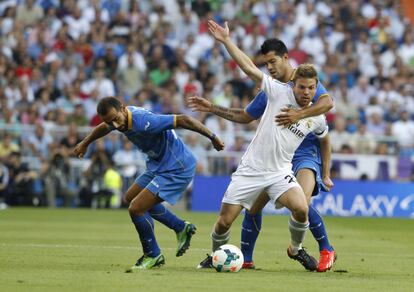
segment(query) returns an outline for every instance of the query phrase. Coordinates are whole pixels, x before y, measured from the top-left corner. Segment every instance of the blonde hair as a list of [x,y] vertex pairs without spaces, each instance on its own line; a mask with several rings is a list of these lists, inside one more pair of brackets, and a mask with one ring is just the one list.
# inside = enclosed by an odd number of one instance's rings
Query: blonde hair
[[311,78],[316,80],[318,83],[318,74],[316,68],[311,64],[309,64],[305,63],[298,66],[295,71],[293,78],[292,77],[293,82],[296,82],[298,78],[299,79],[307,79]]

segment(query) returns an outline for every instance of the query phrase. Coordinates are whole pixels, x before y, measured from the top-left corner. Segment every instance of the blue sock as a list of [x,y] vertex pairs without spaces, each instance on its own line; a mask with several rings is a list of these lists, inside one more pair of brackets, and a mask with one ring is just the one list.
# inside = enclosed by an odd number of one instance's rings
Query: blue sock
[[319,250],[322,251],[323,249],[327,249],[328,251],[332,251],[333,249],[330,244],[328,238],[322,218],[315,208],[313,206],[309,206],[309,215],[308,213],[309,221],[309,228],[313,235],[313,236],[318,243],[319,245]]
[[160,222],[169,228],[174,230],[177,233],[183,230],[185,226],[185,222],[177,217],[177,216],[167,209],[163,204],[159,203],[154,206],[149,210],[149,215],[150,213],[151,217]]
[[148,213],[144,213],[146,214],[141,216],[139,215],[131,215],[131,218],[139,235],[143,250],[143,253],[151,257],[155,257],[160,254],[160,250],[155,237],[154,230],[154,223],[151,217]]
[[253,255],[254,247],[261,229],[262,219],[262,212],[255,214],[257,215],[252,215],[247,212],[246,211],[242,225],[241,238],[241,250],[244,256],[244,262],[253,262]]

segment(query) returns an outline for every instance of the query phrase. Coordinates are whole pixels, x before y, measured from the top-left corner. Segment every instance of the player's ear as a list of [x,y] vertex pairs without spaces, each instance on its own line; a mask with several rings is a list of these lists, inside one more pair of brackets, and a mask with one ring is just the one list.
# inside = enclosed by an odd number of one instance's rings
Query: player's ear
[[283,59],[286,61],[288,61],[289,58],[288,53],[284,53],[283,55]]

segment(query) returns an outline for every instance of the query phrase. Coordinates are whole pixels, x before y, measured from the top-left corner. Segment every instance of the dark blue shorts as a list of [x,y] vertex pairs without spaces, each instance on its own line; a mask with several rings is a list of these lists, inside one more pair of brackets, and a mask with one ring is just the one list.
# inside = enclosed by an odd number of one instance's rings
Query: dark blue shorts
[[147,171],[140,175],[134,182],[142,188],[146,188],[154,194],[158,196],[165,201],[172,205],[174,205],[181,197],[183,193],[186,189],[193,179],[195,174],[196,166],[194,165],[183,171],[172,172],[154,173],[150,171]]
[[311,196],[315,196],[319,194],[321,190],[326,191],[328,191],[325,185],[323,184],[321,174],[322,170],[322,166],[317,162],[311,159],[302,159],[300,160],[294,160],[292,161],[293,167],[293,171],[295,175],[296,176],[300,169],[311,169],[315,174],[315,178],[316,182],[314,190]]

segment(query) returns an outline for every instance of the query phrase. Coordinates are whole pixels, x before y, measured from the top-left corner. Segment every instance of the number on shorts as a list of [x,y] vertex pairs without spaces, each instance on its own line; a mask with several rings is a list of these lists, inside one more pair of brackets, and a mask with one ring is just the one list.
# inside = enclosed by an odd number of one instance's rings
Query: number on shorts
[[295,177],[291,175],[288,175],[283,178],[288,179],[288,183],[296,182]]

